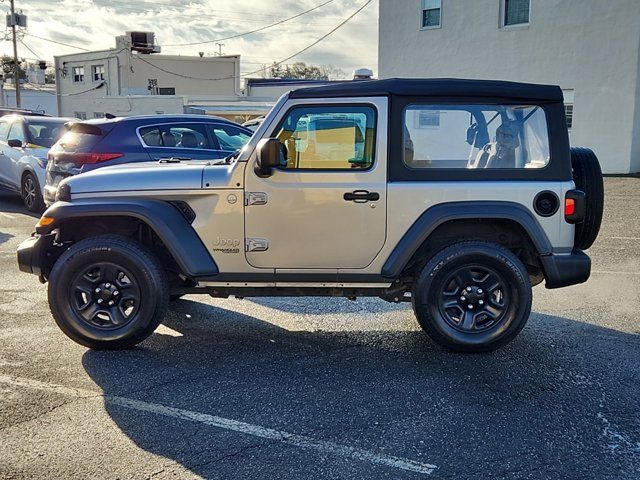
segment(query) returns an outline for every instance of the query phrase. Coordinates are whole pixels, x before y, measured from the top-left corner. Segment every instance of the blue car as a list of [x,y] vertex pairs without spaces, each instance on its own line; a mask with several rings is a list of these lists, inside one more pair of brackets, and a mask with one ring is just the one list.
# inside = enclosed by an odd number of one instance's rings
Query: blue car
[[58,185],[64,178],[102,167],[126,163],[155,161],[173,157],[185,158],[193,160],[207,160],[224,158],[244,146],[253,134],[251,130],[219,117],[200,115],[156,115],[154,116],[138,116],[70,122],[67,126],[67,131],[49,151],[44,192],[44,200],[47,205],[54,203]]

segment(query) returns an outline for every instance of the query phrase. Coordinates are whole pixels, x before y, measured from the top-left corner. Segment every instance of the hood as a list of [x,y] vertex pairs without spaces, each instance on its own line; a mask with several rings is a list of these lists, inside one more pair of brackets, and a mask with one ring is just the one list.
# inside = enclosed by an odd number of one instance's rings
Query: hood
[[[101,168],[65,179],[61,184],[68,184],[72,194],[87,193],[162,190],[186,190],[202,188],[202,182],[203,170],[207,164],[200,162],[160,163],[154,162],[124,164]],[[221,170],[227,165],[220,165]]]

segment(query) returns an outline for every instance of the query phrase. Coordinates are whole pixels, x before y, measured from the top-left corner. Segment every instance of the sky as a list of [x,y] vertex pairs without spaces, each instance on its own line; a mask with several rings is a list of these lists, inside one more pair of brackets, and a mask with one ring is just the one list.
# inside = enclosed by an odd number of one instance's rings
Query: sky
[[[166,46],[172,44],[213,40],[260,28],[322,4],[329,0],[69,0],[15,0],[16,8],[28,16],[28,27],[18,46],[18,56],[29,59],[40,58],[51,62],[54,56],[82,51],[35,38],[41,37],[93,50],[115,47],[114,37],[128,31],[154,31],[164,54],[198,55],[199,51],[211,56],[220,48],[214,43],[192,46]],[[281,61],[312,43],[335,27],[364,4],[367,0],[333,0],[312,12],[290,21],[257,33],[221,42],[223,54],[241,54],[242,74],[247,74],[275,61]],[[329,65],[342,69],[349,77],[355,68],[364,67],[372,68],[377,74],[377,33],[378,0],[374,0],[350,21],[322,42],[288,62],[301,61],[318,65]],[[7,35],[7,40],[0,43],[4,54],[12,54],[11,36]],[[1,0],[0,5],[8,9],[8,1]]]

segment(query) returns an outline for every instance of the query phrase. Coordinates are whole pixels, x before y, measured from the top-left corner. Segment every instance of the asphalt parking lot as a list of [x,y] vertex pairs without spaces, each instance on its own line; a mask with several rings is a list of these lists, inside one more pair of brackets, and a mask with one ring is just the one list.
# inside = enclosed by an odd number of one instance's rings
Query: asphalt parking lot
[[161,329],[137,349],[121,352],[90,351],[68,340],[54,324],[46,303],[46,289],[35,277],[18,272],[14,254],[19,243],[30,234],[36,220],[24,212],[18,199],[0,194],[0,478],[214,478],[255,479],[426,478],[637,479],[640,472],[640,178],[607,178],[605,221],[596,245],[591,250],[594,271],[588,284],[552,291],[535,287],[533,313],[527,327],[511,345],[487,356],[452,354],[439,349],[420,332],[408,305],[391,305],[380,300],[300,299],[220,300],[191,295],[175,303]]

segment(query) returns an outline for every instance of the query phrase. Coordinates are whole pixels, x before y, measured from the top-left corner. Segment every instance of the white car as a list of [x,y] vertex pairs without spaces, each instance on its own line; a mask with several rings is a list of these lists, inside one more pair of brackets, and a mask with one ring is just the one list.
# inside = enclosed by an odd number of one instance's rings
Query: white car
[[23,200],[25,207],[33,213],[44,209],[43,194],[43,188],[45,184],[45,172],[48,150],[61,137],[65,130],[64,125],[71,118],[17,115],[10,115],[0,118],[0,187],[13,191],[19,194]]

